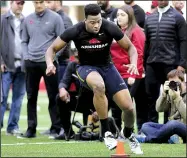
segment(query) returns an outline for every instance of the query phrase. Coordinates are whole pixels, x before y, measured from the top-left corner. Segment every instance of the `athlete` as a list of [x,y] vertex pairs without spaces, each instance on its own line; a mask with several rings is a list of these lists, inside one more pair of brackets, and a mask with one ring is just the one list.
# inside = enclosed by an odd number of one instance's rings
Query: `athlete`
[[79,60],[80,64],[77,68],[77,75],[81,83],[87,88],[92,90],[94,94],[93,101],[94,105],[99,117],[101,124],[102,130],[102,135],[104,138],[105,145],[111,150],[117,146],[117,142],[110,130],[108,123],[108,101],[106,95],[106,92],[123,111],[123,119],[125,126],[121,131],[121,135],[124,139],[127,138],[132,152],[136,154],[143,154],[139,143],[134,136],[133,131],[133,127],[135,119],[135,110],[133,106],[132,100],[126,85],[122,78],[115,67],[111,61],[110,52],[110,47],[114,38],[118,42],[122,49],[128,50],[130,58],[131,64],[127,65],[129,72],[133,74],[138,74],[137,66],[137,52],[135,48],[126,35],[124,35],[118,27],[114,24],[106,20],[101,18],[101,11],[100,7],[96,4],[89,4],[85,6],[85,20],[77,24],[72,27],[67,29],[63,34],[58,37],[48,49],[46,53],[46,62],[47,66],[46,73],[47,75],[51,75],[56,73],[56,69],[53,63],[54,58],[54,54],[64,47],[69,41],[73,40],[78,51]]

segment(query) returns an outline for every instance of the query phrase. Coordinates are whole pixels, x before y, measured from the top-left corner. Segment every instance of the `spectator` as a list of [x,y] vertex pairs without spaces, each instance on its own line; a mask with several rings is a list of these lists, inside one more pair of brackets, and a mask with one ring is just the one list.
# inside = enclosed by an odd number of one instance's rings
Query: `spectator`
[[97,3],[101,8],[102,16],[104,18],[108,20],[116,23],[116,19],[117,9],[113,7],[109,4],[109,0],[104,1],[100,0],[98,0]]
[[151,122],[145,123],[142,127],[141,132],[146,135],[144,136],[136,136],[137,138],[140,142],[151,143],[166,143],[170,142],[177,143],[176,140],[173,140],[174,136],[172,135],[176,134],[183,138],[183,143],[186,143],[186,132],[187,134],[186,125],[186,84],[184,80],[184,76],[183,72],[175,69],[171,71],[170,71],[167,76],[168,80],[166,81],[165,81],[162,93],[159,97],[156,103],[156,108],[158,112],[169,112],[169,121],[165,124],[160,124]]
[[[67,137],[71,124],[70,121],[71,115],[71,111],[74,111],[77,104],[78,103],[77,109],[76,112],[80,112],[83,113],[83,117],[84,119],[83,121],[84,125],[88,125],[87,124],[88,115],[90,114],[90,108],[91,110],[91,111],[95,111],[95,109],[93,103],[93,92],[84,88],[81,86],[79,81],[77,77],[76,79],[76,67],[79,63],[78,59],[78,55],[79,54],[75,53],[75,61],[69,63],[66,70],[65,71],[63,78],[60,83],[59,86],[59,96],[57,99],[57,104],[60,112],[60,116],[62,124],[63,129],[61,130],[65,132],[61,132],[60,135],[56,136],[55,139],[65,139],[65,137]],[[76,91],[71,91],[70,88],[72,83],[75,83]],[[71,127],[70,138],[72,138],[73,137],[74,133]],[[78,96],[79,98],[76,97]],[[78,101],[79,99],[79,103]]]
[[151,10],[147,12],[146,11],[146,16],[150,15],[151,14],[157,10],[158,4],[158,0],[153,0],[151,6]]
[[142,28],[144,28],[145,16],[145,12],[144,11],[139,5],[135,4],[134,0],[124,0],[125,4],[129,5],[133,8],[135,17],[138,25]]
[[184,8],[185,2],[186,1],[172,1],[174,7],[177,11],[183,15],[182,9]]
[[1,16],[1,57],[2,61],[1,61],[2,83],[2,91],[3,99],[1,109],[1,126],[3,126],[3,121],[4,115],[7,105],[7,101],[10,88],[11,84],[12,86],[12,100],[11,109],[9,115],[8,124],[6,133],[8,134],[6,135],[15,135],[20,134],[19,127],[18,125],[23,98],[25,94],[25,78],[24,67],[23,56],[24,50],[21,49],[21,41],[22,27],[24,19],[22,12],[25,1],[20,0],[22,1],[11,1],[10,3],[10,7],[11,7],[9,11]]
[[[60,82],[60,80],[61,80],[63,76],[71,53],[70,52],[70,42],[66,47],[66,48],[61,50],[61,51],[57,53],[58,65],[58,82]],[[48,8],[54,11],[60,15],[63,21],[65,29],[66,29],[72,26],[73,25],[71,20],[68,16],[62,9],[62,1],[45,1]]]
[[[123,33],[127,35],[135,47],[137,51],[138,55],[138,61],[137,63],[138,67],[139,75],[131,75],[128,71],[128,64],[130,64],[130,58],[127,51],[126,51],[120,47],[118,43],[114,42],[113,43],[111,47],[111,51],[112,59],[117,69],[128,86],[132,99],[134,96],[136,104],[137,119],[138,129],[140,129],[143,123],[147,122],[146,113],[147,106],[145,89],[144,78],[143,58],[144,48],[145,36],[143,31],[142,30],[137,24],[132,7],[128,5],[124,5],[118,9],[117,16],[117,23],[123,32]],[[121,116],[121,110],[113,109],[112,107],[112,111],[113,110],[115,115],[120,116]],[[115,120],[117,125],[121,125],[121,124],[120,120]],[[116,118],[115,116],[112,117]]]
[[[174,8],[170,7],[169,1],[158,1],[158,10],[153,13],[147,17],[145,25],[145,33],[146,37],[145,48],[144,59],[146,70],[146,91],[148,95],[149,115],[149,121],[158,123],[158,114],[155,108],[156,101],[159,95],[160,89],[160,85],[164,83],[167,77],[168,72],[174,69],[184,71],[186,66],[186,56],[185,56],[187,48],[186,41],[187,36],[186,33],[186,24],[184,19],[182,15],[177,12]],[[165,113],[164,123],[166,123],[168,117]]]
[[[47,49],[55,39],[58,36],[64,31],[64,25],[62,20],[60,16],[56,13],[45,8],[45,4],[44,1],[33,1],[33,2],[35,8],[35,12],[26,17],[24,24],[22,39],[23,37],[22,46],[24,53],[24,57],[26,69],[26,85],[27,97],[28,101],[27,104],[28,124],[28,128],[26,132],[23,137],[31,138],[36,136],[37,116],[36,109],[38,92],[39,84],[41,78],[43,75],[49,100],[49,104],[48,108],[52,124],[50,130],[50,134],[58,134],[60,130],[60,119],[58,116],[55,99],[58,92],[58,88],[57,75],[46,76],[45,72],[46,68],[45,57],[45,53]],[[54,62],[55,66],[57,64]]]

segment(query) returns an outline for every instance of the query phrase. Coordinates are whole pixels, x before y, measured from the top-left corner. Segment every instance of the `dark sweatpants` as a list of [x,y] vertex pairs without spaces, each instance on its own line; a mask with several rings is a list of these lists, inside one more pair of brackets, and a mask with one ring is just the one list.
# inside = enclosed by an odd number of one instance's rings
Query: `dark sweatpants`
[[[153,122],[158,123],[158,113],[156,110],[156,100],[157,100],[159,96],[160,88],[161,84],[165,84],[164,83],[167,79],[167,75],[171,70],[176,69],[176,66],[163,64],[164,63],[156,63],[152,64],[147,64],[146,67],[146,76],[145,78],[146,92],[148,96],[148,107],[149,105],[148,112],[148,120],[149,122]],[[168,120],[168,115],[166,112],[164,115],[164,122],[165,124]]]
[[[70,124],[71,115],[71,111],[75,111],[75,110],[77,103],[77,93],[75,92],[69,92],[70,96],[70,101],[71,102],[67,103],[63,101],[58,97],[57,98],[57,104],[59,109],[61,122],[62,126],[63,127],[65,132],[68,133],[71,123]],[[95,109],[93,103],[93,94],[90,90],[90,92],[82,92],[80,97],[76,112],[84,113],[83,114],[83,124],[86,125],[87,125],[87,119],[88,115],[90,115],[92,110],[93,111],[95,111]],[[90,110],[91,108],[91,111]]]
[[46,63],[44,62],[34,62],[27,60],[26,62],[25,60],[26,74],[26,84],[27,98],[28,100],[27,105],[28,125],[28,130],[33,133],[36,133],[37,121],[37,99],[38,95],[39,87],[40,80],[43,75],[46,87],[49,100],[49,103],[48,108],[52,124],[50,130],[50,131],[55,133],[59,133],[60,129],[60,120],[59,115],[57,112],[56,99],[55,101],[57,93],[58,95],[58,90],[57,73],[56,75],[46,76]]

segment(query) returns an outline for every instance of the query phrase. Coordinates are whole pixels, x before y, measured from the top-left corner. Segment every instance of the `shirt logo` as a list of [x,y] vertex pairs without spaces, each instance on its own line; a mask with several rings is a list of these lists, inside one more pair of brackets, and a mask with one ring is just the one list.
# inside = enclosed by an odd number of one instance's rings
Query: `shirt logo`
[[49,22],[45,22],[45,24],[49,24]]
[[90,40],[89,39],[89,44],[98,44],[102,42],[100,41],[95,38],[94,38]]

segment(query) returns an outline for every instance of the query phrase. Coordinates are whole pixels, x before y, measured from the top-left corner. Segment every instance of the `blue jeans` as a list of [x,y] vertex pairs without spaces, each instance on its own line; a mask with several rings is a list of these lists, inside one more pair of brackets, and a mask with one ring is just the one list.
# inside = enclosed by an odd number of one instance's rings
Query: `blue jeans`
[[160,124],[152,122],[144,123],[141,129],[141,133],[142,132],[146,135],[145,142],[148,143],[168,143],[169,138],[173,135],[176,134],[182,138],[184,143],[185,141],[186,143],[186,137],[187,129],[185,124],[180,122],[176,120],[172,120],[170,121],[169,121],[165,124]]
[[16,71],[17,72],[6,72],[2,73],[2,85],[3,99],[1,109],[1,126],[3,126],[3,122],[4,114],[6,110],[8,96],[11,84],[12,86],[12,102],[9,117],[8,122],[7,131],[10,131],[14,129],[19,129],[18,124],[19,119],[20,115],[21,107],[24,95],[26,90],[25,83],[25,73],[21,72],[21,68],[17,68]]

